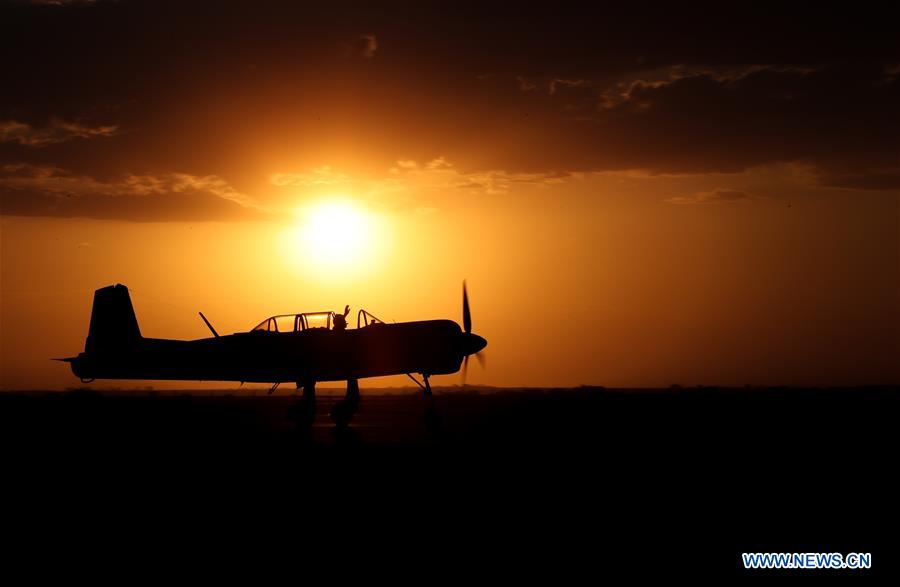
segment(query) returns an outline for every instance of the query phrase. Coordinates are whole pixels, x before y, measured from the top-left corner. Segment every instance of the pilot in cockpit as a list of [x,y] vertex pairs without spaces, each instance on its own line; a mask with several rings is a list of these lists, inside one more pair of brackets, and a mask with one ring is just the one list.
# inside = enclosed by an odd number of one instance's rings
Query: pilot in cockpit
[[334,315],[333,330],[338,331],[344,331],[347,327],[346,317],[349,313],[350,309],[349,305],[346,305],[343,315],[336,313]]

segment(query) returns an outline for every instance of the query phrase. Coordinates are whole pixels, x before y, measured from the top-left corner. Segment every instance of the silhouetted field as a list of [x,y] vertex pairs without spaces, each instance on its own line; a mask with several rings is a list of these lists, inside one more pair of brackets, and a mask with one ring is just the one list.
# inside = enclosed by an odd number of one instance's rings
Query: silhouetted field
[[608,390],[585,388],[552,390],[496,390],[490,393],[436,392],[441,427],[430,431],[423,421],[424,401],[418,394],[382,394],[364,389],[362,407],[349,431],[339,432],[331,424],[327,412],[340,395],[319,397],[317,422],[309,433],[298,432],[289,416],[294,397],[167,394],[28,393],[0,395],[0,412],[7,487],[69,515],[86,503],[105,512],[139,503],[142,524],[184,513],[209,521],[205,529],[269,522],[301,535],[334,531],[335,548],[348,539],[434,562],[451,575],[476,562],[511,576],[571,581],[607,571],[717,573],[742,575],[741,551],[873,552],[874,573],[896,569],[890,538],[895,532],[900,396],[895,388],[827,389],[718,389]]

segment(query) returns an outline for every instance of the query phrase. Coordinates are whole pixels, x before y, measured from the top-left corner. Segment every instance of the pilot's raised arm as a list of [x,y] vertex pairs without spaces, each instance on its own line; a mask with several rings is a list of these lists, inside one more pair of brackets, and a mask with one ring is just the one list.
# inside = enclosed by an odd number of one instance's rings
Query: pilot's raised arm
[[333,330],[341,331],[346,329],[347,325],[346,318],[350,311],[349,305],[346,305],[343,315],[336,313],[334,315],[334,319]]

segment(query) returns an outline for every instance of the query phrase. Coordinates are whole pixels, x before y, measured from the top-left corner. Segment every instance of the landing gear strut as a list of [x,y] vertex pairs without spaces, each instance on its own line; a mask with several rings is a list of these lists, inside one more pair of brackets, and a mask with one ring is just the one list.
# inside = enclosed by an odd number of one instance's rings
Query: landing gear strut
[[311,427],[315,419],[316,402],[315,385],[315,380],[303,382],[297,382],[297,386],[298,390],[302,388],[302,396],[297,403],[292,406],[289,414],[292,420],[294,420],[298,428],[303,429],[307,429]]
[[350,422],[357,411],[360,400],[360,396],[358,380],[354,379],[348,379],[346,393],[345,397],[334,405],[330,413],[330,417],[338,427],[346,427]]
[[410,372],[406,375],[423,390],[423,394],[426,404],[424,415],[425,424],[429,431],[436,435],[440,430],[440,418],[437,412],[429,379],[430,375],[422,372],[424,383],[419,382]]
[[431,433],[435,434],[440,431],[441,420],[436,408],[428,374],[423,374],[424,385],[423,388],[423,396],[426,402],[424,417],[426,427]]

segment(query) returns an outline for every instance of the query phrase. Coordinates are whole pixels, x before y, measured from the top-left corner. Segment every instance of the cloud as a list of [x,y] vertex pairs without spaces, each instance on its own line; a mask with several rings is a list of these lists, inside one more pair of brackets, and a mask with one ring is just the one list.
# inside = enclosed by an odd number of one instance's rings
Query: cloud
[[900,189],[900,82],[885,83],[879,68],[752,66],[739,69],[691,70],[675,69],[655,78],[632,79],[600,93],[596,112],[583,112],[585,123],[568,136],[578,151],[560,149],[578,169],[593,170],[645,169],[653,173],[678,173],[687,174],[740,171],[756,166],[779,162],[808,164],[819,184],[834,187],[854,186],[858,189]]
[[263,219],[268,213],[250,198],[236,190],[218,176],[197,176],[181,173],[129,175],[113,180],[102,180],[89,176],[75,175],[56,167],[22,164],[0,165],[0,214],[14,216],[74,217],[136,221],[224,220]]
[[374,34],[368,34],[360,36],[353,44],[351,51],[353,56],[365,59],[372,59],[376,54],[379,47],[377,39]]
[[490,194],[504,194],[516,184],[548,185],[561,183],[575,177],[566,171],[540,172],[513,172],[502,170],[473,171],[467,172],[458,168],[444,157],[439,157],[422,164],[412,160],[399,160],[389,171],[393,178],[422,189],[458,189]]
[[99,0],[28,0],[29,3],[34,5],[49,6],[58,6],[81,5],[90,5],[95,3]]
[[517,85],[520,90],[524,92],[542,91],[550,95],[555,95],[559,90],[567,88],[589,88],[595,86],[590,80],[584,79],[572,79],[553,77],[542,77],[530,78],[523,76],[516,76]]
[[670,203],[682,205],[699,204],[715,204],[741,202],[756,199],[754,195],[744,191],[724,188],[717,188],[710,191],[700,192],[690,195],[673,197],[666,200]]
[[820,183],[832,187],[867,190],[893,190],[900,189],[900,165],[892,168],[870,169],[863,171],[844,173],[837,171],[829,171],[817,178]]
[[506,194],[515,184],[545,185],[558,184],[574,178],[573,174],[564,171],[542,172],[511,172],[503,170],[492,170],[465,172],[443,157],[439,157],[423,162],[410,159],[400,159],[383,174],[360,174],[355,176],[339,171],[328,165],[315,168],[309,172],[275,173],[270,178],[270,182],[277,187],[302,187],[313,193],[323,188],[332,188],[338,185],[362,195],[375,197],[412,191],[422,192],[445,190],[459,190],[483,194]]
[[896,81],[900,75],[900,63],[894,63],[884,66],[884,83],[892,83]]
[[312,187],[331,186],[352,183],[353,181],[350,175],[338,172],[328,165],[324,165],[313,169],[305,173],[275,173],[270,176],[270,182],[274,185],[280,187],[290,186],[297,187]]
[[12,142],[31,147],[42,147],[81,138],[85,139],[112,136],[117,133],[118,127],[114,125],[90,126],[74,122],[70,122],[54,119],[41,128],[34,127],[29,124],[12,120],[0,121],[0,142]]
[[599,94],[599,108],[604,109],[611,109],[632,99],[632,94],[646,88],[659,89],[683,79],[690,78],[704,77],[723,84],[732,84],[749,75],[763,71],[790,72],[805,74],[814,72],[817,68],[797,66],[786,66],[770,64],[755,64],[736,66],[712,66],[681,64],[676,64],[654,69],[638,70],[619,76],[603,85]]
[[[839,12],[788,6],[754,13],[728,5],[659,7],[648,20],[645,7],[634,3],[550,11],[520,6],[515,13],[480,5],[474,12],[438,9],[426,2],[407,7],[402,17],[362,2],[340,7],[286,2],[256,3],[236,0],[217,12],[217,26],[209,30],[207,2],[96,2],[79,26],[63,26],[61,10],[0,2],[0,20],[9,24],[0,58],[5,83],[0,102],[0,164],[21,162],[70,170],[73,175],[119,179],[137,170],[180,170],[196,177],[240,177],[241,183],[315,190],[326,185],[366,189],[356,179],[314,171],[325,160],[342,169],[364,161],[368,169],[404,168],[396,160],[418,161],[419,180],[446,180],[471,191],[500,192],[520,182],[551,182],[553,175],[640,170],[652,174],[734,173],[775,162],[808,166],[815,182],[836,188],[900,189],[900,48],[887,9],[855,7]],[[453,163],[457,176],[424,168],[440,156]]]

